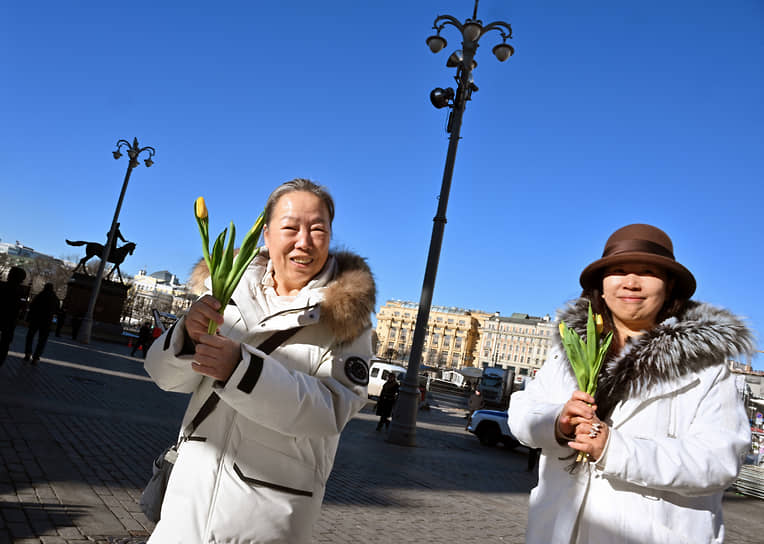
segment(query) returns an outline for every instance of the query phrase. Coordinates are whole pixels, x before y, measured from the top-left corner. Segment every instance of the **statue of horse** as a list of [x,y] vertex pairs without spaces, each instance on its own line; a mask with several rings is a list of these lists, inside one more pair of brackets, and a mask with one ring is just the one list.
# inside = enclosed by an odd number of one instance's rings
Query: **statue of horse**
[[[123,263],[128,254],[132,255],[137,245],[132,242],[128,242],[122,246],[118,247],[111,251],[107,260],[115,265],[106,277],[107,280],[113,273],[116,270],[119,276],[120,282],[123,282],[119,265]],[[96,242],[76,241],[71,241],[67,239],[66,244],[73,246],[86,246],[86,256],[81,259],[74,270],[75,272],[81,267],[85,270],[85,263],[93,257],[101,257],[104,249],[104,245]]]

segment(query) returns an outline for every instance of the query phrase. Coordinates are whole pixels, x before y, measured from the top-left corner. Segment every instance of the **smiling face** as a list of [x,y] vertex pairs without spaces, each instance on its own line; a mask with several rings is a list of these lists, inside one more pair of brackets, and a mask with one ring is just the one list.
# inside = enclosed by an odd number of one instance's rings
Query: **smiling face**
[[616,327],[622,340],[629,336],[634,336],[653,327],[656,323],[657,317],[666,300],[670,285],[670,281],[667,274],[662,268],[652,265],[636,263],[628,263],[606,267],[602,283],[603,299],[610,310]]
[[328,257],[331,231],[330,221],[328,209],[318,196],[305,191],[292,191],[281,196],[275,205],[269,223],[264,229],[264,240],[267,247],[273,264],[275,288],[278,295],[294,295],[321,271]]

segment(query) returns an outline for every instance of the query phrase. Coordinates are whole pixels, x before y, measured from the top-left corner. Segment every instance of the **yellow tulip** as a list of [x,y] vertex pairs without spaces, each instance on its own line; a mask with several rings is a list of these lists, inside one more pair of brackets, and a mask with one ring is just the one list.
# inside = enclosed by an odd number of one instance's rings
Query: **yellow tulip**
[[598,335],[602,333],[604,329],[604,324],[603,319],[601,314],[595,314],[595,323],[596,331]]
[[208,214],[204,198],[200,196],[196,199],[195,206],[195,210],[196,216],[200,219],[206,219],[208,216]]
[[560,335],[563,336],[564,336],[565,326],[563,322],[561,322],[559,323],[559,327]]

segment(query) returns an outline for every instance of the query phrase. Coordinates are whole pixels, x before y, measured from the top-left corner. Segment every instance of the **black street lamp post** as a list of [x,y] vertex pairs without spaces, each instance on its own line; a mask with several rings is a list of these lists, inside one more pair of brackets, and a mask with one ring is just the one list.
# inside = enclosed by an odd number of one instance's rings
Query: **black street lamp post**
[[463,37],[462,49],[453,52],[448,58],[446,66],[458,68],[455,78],[457,82],[457,90],[437,88],[430,93],[431,103],[437,108],[451,107],[446,131],[450,134],[449,143],[437,211],[434,222],[423,284],[406,376],[402,382],[388,441],[393,443],[409,446],[415,446],[416,420],[419,398],[418,377],[424,339],[426,332],[446,219],[446,212],[456,153],[464,110],[467,102],[478,88],[473,82],[472,73],[477,64],[474,59],[480,38],[491,30],[497,30],[504,40],[491,50],[499,61],[506,61],[514,52],[514,48],[505,41],[513,36],[511,26],[507,23],[500,21],[484,25],[477,17],[478,0],[476,0],[472,19],[468,18],[464,23],[449,15],[437,16],[433,26],[437,33],[427,38],[426,42],[433,54],[441,51],[448,43],[439,33],[447,24],[456,27]]
[[78,339],[81,343],[89,344],[91,339],[94,313],[105,267],[109,257],[110,251],[115,239],[119,215],[124,197],[132,170],[140,164],[138,158],[145,150],[148,154],[148,158],[144,160],[146,167],[150,167],[154,164],[152,158],[155,153],[155,148],[147,146],[140,148],[136,137],[131,145],[127,140],[118,140],[116,150],[112,152],[115,161],[122,157],[121,150],[123,146],[126,148],[129,160],[127,169],[109,233],[107,243],[103,251],[91,294],[86,314],[83,319],[78,334]]

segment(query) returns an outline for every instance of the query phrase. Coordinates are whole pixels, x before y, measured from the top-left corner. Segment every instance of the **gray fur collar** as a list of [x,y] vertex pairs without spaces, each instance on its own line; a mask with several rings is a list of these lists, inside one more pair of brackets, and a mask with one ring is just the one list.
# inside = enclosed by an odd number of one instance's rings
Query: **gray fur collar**
[[[681,316],[669,318],[641,336],[630,340],[619,354],[611,351],[601,369],[595,398],[600,417],[606,417],[619,401],[638,396],[654,385],[670,382],[686,375],[714,365],[725,364],[728,359],[748,355],[754,351],[754,336],[741,319],[724,309],[690,300]],[[577,299],[558,312],[558,318],[585,338],[588,299]]]

